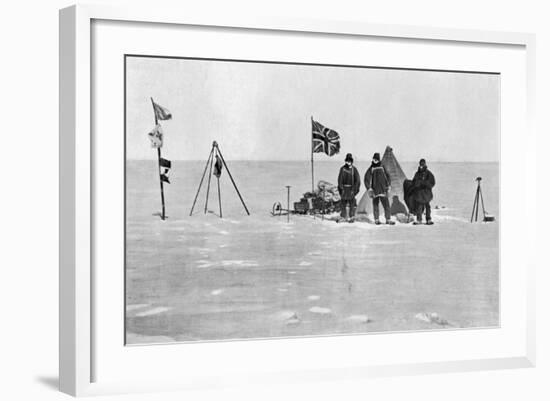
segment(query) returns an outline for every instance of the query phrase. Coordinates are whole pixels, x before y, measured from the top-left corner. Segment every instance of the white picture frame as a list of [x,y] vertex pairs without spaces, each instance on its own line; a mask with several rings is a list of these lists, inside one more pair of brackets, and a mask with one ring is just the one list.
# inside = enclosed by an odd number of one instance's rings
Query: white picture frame
[[[60,10],[60,283],[60,390],[74,396],[125,392],[196,388],[244,383],[248,381],[275,383],[288,380],[306,381],[333,378],[359,378],[377,376],[523,367],[530,367],[535,365],[535,283],[534,274],[537,258],[534,249],[536,231],[533,218],[523,230],[526,240],[518,251],[527,255],[522,262],[525,275],[521,282],[524,299],[520,334],[517,338],[513,352],[481,357],[474,357],[433,362],[417,361],[412,355],[408,363],[379,363],[373,364],[347,361],[333,368],[301,366],[299,375],[282,361],[275,372],[263,371],[256,376],[245,371],[224,375],[222,370],[210,378],[197,372],[196,377],[168,377],[136,381],[126,378],[119,380],[98,380],[95,358],[104,356],[96,354],[101,347],[95,347],[95,326],[99,317],[94,312],[92,298],[97,282],[93,272],[94,256],[93,232],[97,223],[94,202],[94,170],[98,167],[95,163],[92,132],[93,118],[92,89],[93,61],[92,28],[94,21],[113,21],[200,27],[241,29],[250,31],[302,33],[349,38],[383,38],[387,40],[410,40],[444,44],[459,43],[465,46],[511,46],[521,50],[519,58],[524,60],[525,79],[516,85],[524,85],[526,114],[524,130],[521,134],[525,149],[520,152],[526,164],[534,169],[536,148],[533,125],[535,74],[534,70],[535,38],[532,34],[369,24],[360,22],[301,20],[289,18],[245,18],[237,20],[205,15],[187,14],[185,10],[166,10],[156,7],[139,7],[117,8],[106,6],[79,5]],[[241,342],[228,352],[254,352],[269,347],[280,350],[284,340],[276,343]],[[355,341],[355,336],[337,338],[338,344]],[[501,230],[514,230],[513,224],[505,221]],[[308,339],[291,341],[306,346]],[[505,169],[501,180],[506,182],[509,171]],[[457,336],[477,335],[474,332],[462,333]],[[527,205],[528,200],[521,197],[520,204]],[[217,351],[221,347],[211,344]],[[503,92],[502,97],[511,95]],[[191,352],[196,357],[200,354]]]

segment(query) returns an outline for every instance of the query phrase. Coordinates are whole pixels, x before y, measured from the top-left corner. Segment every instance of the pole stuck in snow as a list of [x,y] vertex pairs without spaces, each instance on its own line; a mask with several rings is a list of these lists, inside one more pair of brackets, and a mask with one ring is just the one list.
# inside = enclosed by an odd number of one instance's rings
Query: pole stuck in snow
[[291,186],[288,185],[286,186],[287,190],[287,222],[291,221],[290,220],[290,190]]
[[[161,162],[162,158],[161,153],[162,140],[161,143],[157,148],[158,166],[160,184],[161,204],[161,220],[165,220],[166,216],[165,209],[165,202],[164,189],[162,169]],[[158,125],[158,119],[157,112],[155,106],[155,102],[151,96],[151,101],[153,108],[154,113],[155,127],[159,126]],[[165,118],[171,118],[169,115]]]

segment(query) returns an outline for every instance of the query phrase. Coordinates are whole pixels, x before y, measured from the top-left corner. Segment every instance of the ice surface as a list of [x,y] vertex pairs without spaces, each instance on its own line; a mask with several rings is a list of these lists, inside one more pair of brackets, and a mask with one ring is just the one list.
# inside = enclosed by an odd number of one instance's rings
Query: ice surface
[[436,312],[428,313],[422,312],[424,313],[419,313],[415,315],[416,318],[422,321],[429,323],[433,323],[444,326],[449,325],[449,322],[438,315]]
[[[224,218],[204,212],[204,192],[198,199],[194,215],[190,217],[189,213],[205,162],[172,162],[172,184],[164,186],[168,219],[164,222],[152,214],[159,211],[158,167],[155,161],[130,161],[127,165],[126,323],[128,343],[216,340],[415,330],[484,327],[497,326],[499,321],[499,240],[498,164],[485,163],[429,163],[437,179],[432,205],[446,205],[445,209],[432,209],[434,226],[398,223],[394,226],[376,226],[366,222],[342,223],[305,216],[271,217],[269,213],[274,202],[281,201],[286,209],[286,185],[291,185],[291,202],[298,200],[311,185],[310,165],[306,162],[238,162],[226,160],[251,214],[246,214],[227,176],[220,179]],[[497,218],[495,223],[469,223],[476,186],[475,176],[481,176],[485,205]],[[316,177],[334,181],[341,162],[316,163]],[[209,208],[217,212],[217,189],[212,187]],[[401,163],[408,176],[414,172],[415,164]],[[431,320],[435,310],[440,321],[453,322],[446,325]],[[328,309],[330,313],[311,312],[310,307]],[[292,311],[284,320],[278,317],[279,311]],[[427,314],[429,322],[415,317],[419,312]],[[359,162],[357,166],[363,175],[367,166]],[[367,311],[368,324],[362,324],[363,317]],[[307,298],[313,295],[321,298],[313,300]],[[222,289],[216,297],[212,292]]]

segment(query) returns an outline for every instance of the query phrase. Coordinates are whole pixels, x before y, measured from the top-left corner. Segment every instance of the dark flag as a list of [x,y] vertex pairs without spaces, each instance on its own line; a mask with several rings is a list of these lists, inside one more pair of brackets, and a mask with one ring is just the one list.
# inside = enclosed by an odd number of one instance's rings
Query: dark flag
[[339,153],[340,148],[340,139],[339,134],[335,131],[329,128],[325,127],[321,124],[317,122],[312,119],[312,139],[313,143],[312,150],[313,153],[326,153],[329,157]]
[[169,169],[171,168],[171,161],[163,158],[160,158],[159,162],[161,167],[163,167]]
[[170,184],[169,178],[168,175],[168,169],[165,169],[164,173],[161,173],[160,177],[162,181],[167,183]]
[[216,161],[214,165],[214,170],[213,174],[218,178],[221,176],[223,167],[222,162],[218,155],[216,155]]
[[155,114],[157,120],[170,120],[172,117],[171,113],[165,108],[161,106],[153,101],[153,106]]
[[164,182],[170,183],[168,175],[169,171],[171,167],[171,161],[167,159],[165,159],[161,157],[159,160],[160,167],[163,168],[164,168],[164,173],[161,173],[161,180]]

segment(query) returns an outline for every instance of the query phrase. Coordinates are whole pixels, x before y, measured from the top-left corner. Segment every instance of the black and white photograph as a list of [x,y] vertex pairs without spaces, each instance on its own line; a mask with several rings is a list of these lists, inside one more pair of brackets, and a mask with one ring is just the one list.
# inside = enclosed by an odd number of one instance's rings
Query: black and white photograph
[[366,400],[550,400],[549,293],[550,253],[546,251],[550,230],[547,217],[550,129],[546,110],[550,100],[550,26],[544,2],[461,1],[456,4],[431,0],[300,2],[143,0],[45,1],[6,2],[2,16],[2,101],[7,142],[1,159],[3,170],[1,280],[3,309],[1,399],[55,401],[88,396],[106,400],[303,401]]
[[243,60],[206,59],[126,55],[125,60],[125,294],[126,345],[272,338],[499,327],[499,211],[500,75],[496,73],[402,69],[367,66],[305,64]]

